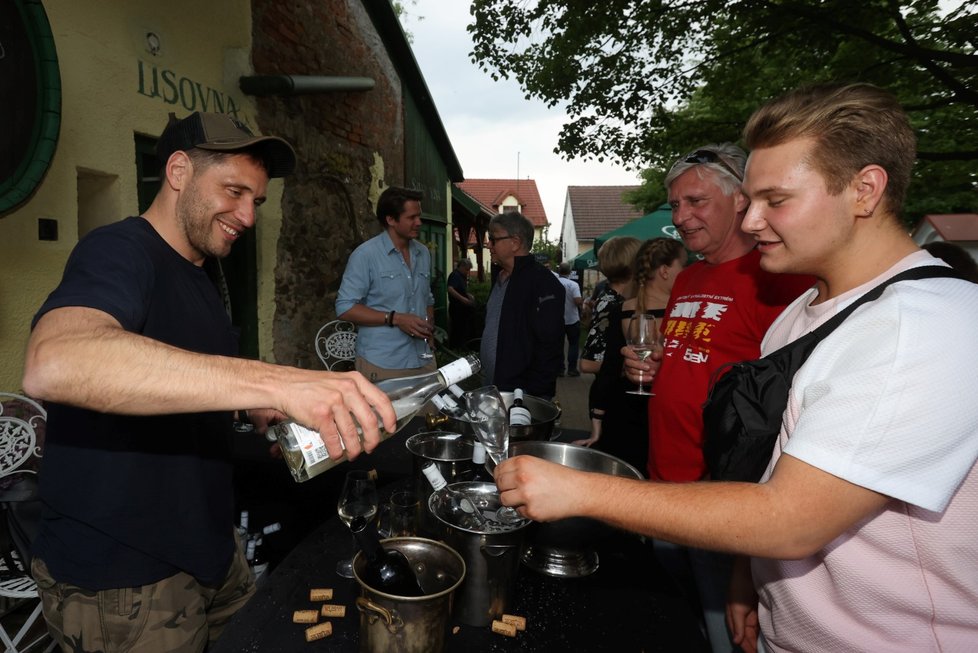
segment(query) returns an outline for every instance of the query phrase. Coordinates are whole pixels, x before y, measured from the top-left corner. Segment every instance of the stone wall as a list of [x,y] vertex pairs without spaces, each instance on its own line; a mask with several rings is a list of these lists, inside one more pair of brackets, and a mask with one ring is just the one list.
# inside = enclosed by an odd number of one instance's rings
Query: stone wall
[[296,174],[285,182],[282,223],[276,251],[272,356],[277,362],[318,368],[313,342],[318,326],[335,317],[334,302],[346,262],[354,247],[380,231],[372,210],[383,186],[404,183],[404,134],[401,84],[379,36],[359,0],[253,0],[253,64],[256,75],[368,76],[376,81],[373,91],[339,92],[258,98],[260,131],[285,137],[296,147],[299,161]]

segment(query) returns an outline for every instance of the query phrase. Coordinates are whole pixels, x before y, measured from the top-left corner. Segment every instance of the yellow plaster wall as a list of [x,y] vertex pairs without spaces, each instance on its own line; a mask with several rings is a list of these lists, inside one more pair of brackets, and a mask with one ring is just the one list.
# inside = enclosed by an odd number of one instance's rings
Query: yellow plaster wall
[[[254,103],[237,88],[238,76],[250,73],[251,21],[249,0],[173,0],[163,3],[147,0],[45,0],[44,5],[55,41],[62,83],[62,120],[57,149],[42,185],[28,201],[0,220],[0,390],[20,390],[24,350],[33,314],[59,280],[68,255],[78,239],[78,174],[104,175],[108,188],[98,206],[106,214],[95,221],[107,224],[137,212],[134,132],[158,137],[171,111],[182,117],[203,106],[182,98],[151,97],[150,72],[168,70],[172,80],[183,80],[184,90],[196,84],[231,98],[239,109],[238,118],[252,126],[256,125]],[[259,236],[259,304],[262,351],[270,350],[271,283],[281,212],[282,181],[276,180],[269,186],[269,200],[261,209]],[[37,219],[52,218],[58,220],[59,240],[44,243],[37,238]],[[155,56],[147,49],[146,32],[159,34],[161,48]],[[140,93],[140,62],[142,62],[143,89]]]

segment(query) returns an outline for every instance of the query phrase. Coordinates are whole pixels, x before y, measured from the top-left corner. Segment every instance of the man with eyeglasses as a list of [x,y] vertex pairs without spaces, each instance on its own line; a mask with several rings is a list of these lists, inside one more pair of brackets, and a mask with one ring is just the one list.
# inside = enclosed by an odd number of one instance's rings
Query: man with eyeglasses
[[565,291],[557,278],[530,254],[533,238],[533,224],[519,212],[497,214],[490,221],[488,238],[493,267],[492,287],[486,307],[486,320],[480,350],[484,381],[506,392],[520,388],[527,394],[549,400],[556,395],[556,379],[561,367],[563,354],[564,323],[563,312]]
[[[707,473],[703,455],[703,423],[701,411],[714,371],[728,363],[760,357],[760,343],[770,324],[790,302],[815,283],[812,277],[774,274],[762,271],[754,237],[740,228],[750,202],[740,190],[747,157],[743,150],[729,142],[704,146],[680,158],[664,178],[674,223],[687,248],[704,258],[686,268],[677,276],[663,322],[664,340],[663,357],[655,374],[654,395],[649,402],[649,479],[672,482],[689,482],[703,479]],[[730,556],[655,540],[656,555],[686,593],[702,607],[705,627],[714,653],[734,650],[725,623],[725,601],[732,563]]]

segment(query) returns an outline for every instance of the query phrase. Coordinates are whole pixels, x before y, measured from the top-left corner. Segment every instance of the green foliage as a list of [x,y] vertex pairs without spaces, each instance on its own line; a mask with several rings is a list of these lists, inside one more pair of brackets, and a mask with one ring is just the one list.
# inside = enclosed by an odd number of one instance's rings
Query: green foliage
[[562,252],[559,243],[548,241],[549,226],[544,229],[541,237],[535,239],[531,250],[531,254],[545,254],[551,263],[553,269],[555,270],[561,261]]
[[765,100],[803,84],[821,81],[866,81],[888,88],[900,98],[919,133],[918,165],[906,208],[907,214],[978,210],[978,53],[978,2],[960,2],[950,13],[940,13],[937,0],[821,0],[607,0],[597,3],[586,0],[473,0],[472,9],[473,58],[494,77],[514,77],[529,96],[566,109],[567,117],[555,149],[566,156],[614,160],[634,168],[646,168],[646,186],[631,197],[638,207],[653,208],[666,198],[660,182],[670,164],[681,154],[705,143],[740,140],[740,131],[752,111]]

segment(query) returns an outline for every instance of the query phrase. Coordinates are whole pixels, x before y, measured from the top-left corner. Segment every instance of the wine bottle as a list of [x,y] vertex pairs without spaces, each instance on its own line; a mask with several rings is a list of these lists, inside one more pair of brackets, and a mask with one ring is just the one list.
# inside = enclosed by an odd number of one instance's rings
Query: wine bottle
[[474,480],[482,482],[495,483],[493,476],[486,467],[487,455],[485,447],[481,441],[476,440],[473,448],[472,461],[474,469]]
[[511,426],[529,426],[532,421],[530,411],[524,406],[523,391],[519,388],[515,388],[513,402],[509,411],[509,422]]
[[368,522],[363,516],[358,516],[351,522],[350,527],[365,557],[365,563],[359,571],[361,580],[372,589],[392,595],[404,597],[417,597],[425,594],[414,570],[404,554],[393,549],[385,549],[379,540],[376,530],[368,527]]
[[486,519],[479,510],[466,495],[448,486],[447,482],[435,463],[431,461],[422,468],[422,472],[428,480],[438,497],[436,501],[432,506],[437,515],[455,525],[464,528],[476,530],[486,527]]
[[[431,373],[381,381],[375,385],[384,392],[391,401],[397,418],[395,430],[389,433],[380,425],[381,440],[385,440],[408,424],[427,402],[438,392],[478,372],[481,368],[481,363],[475,355],[469,355],[446,365]],[[269,429],[266,436],[269,440],[278,443],[295,480],[303,482],[331,468],[345,459],[345,455],[335,459],[330,457],[318,433],[291,420],[278,423]]]
[[464,419],[465,415],[465,411],[459,405],[453,396],[449,393],[445,393],[440,395],[436,394],[431,400],[442,413],[456,419]]

